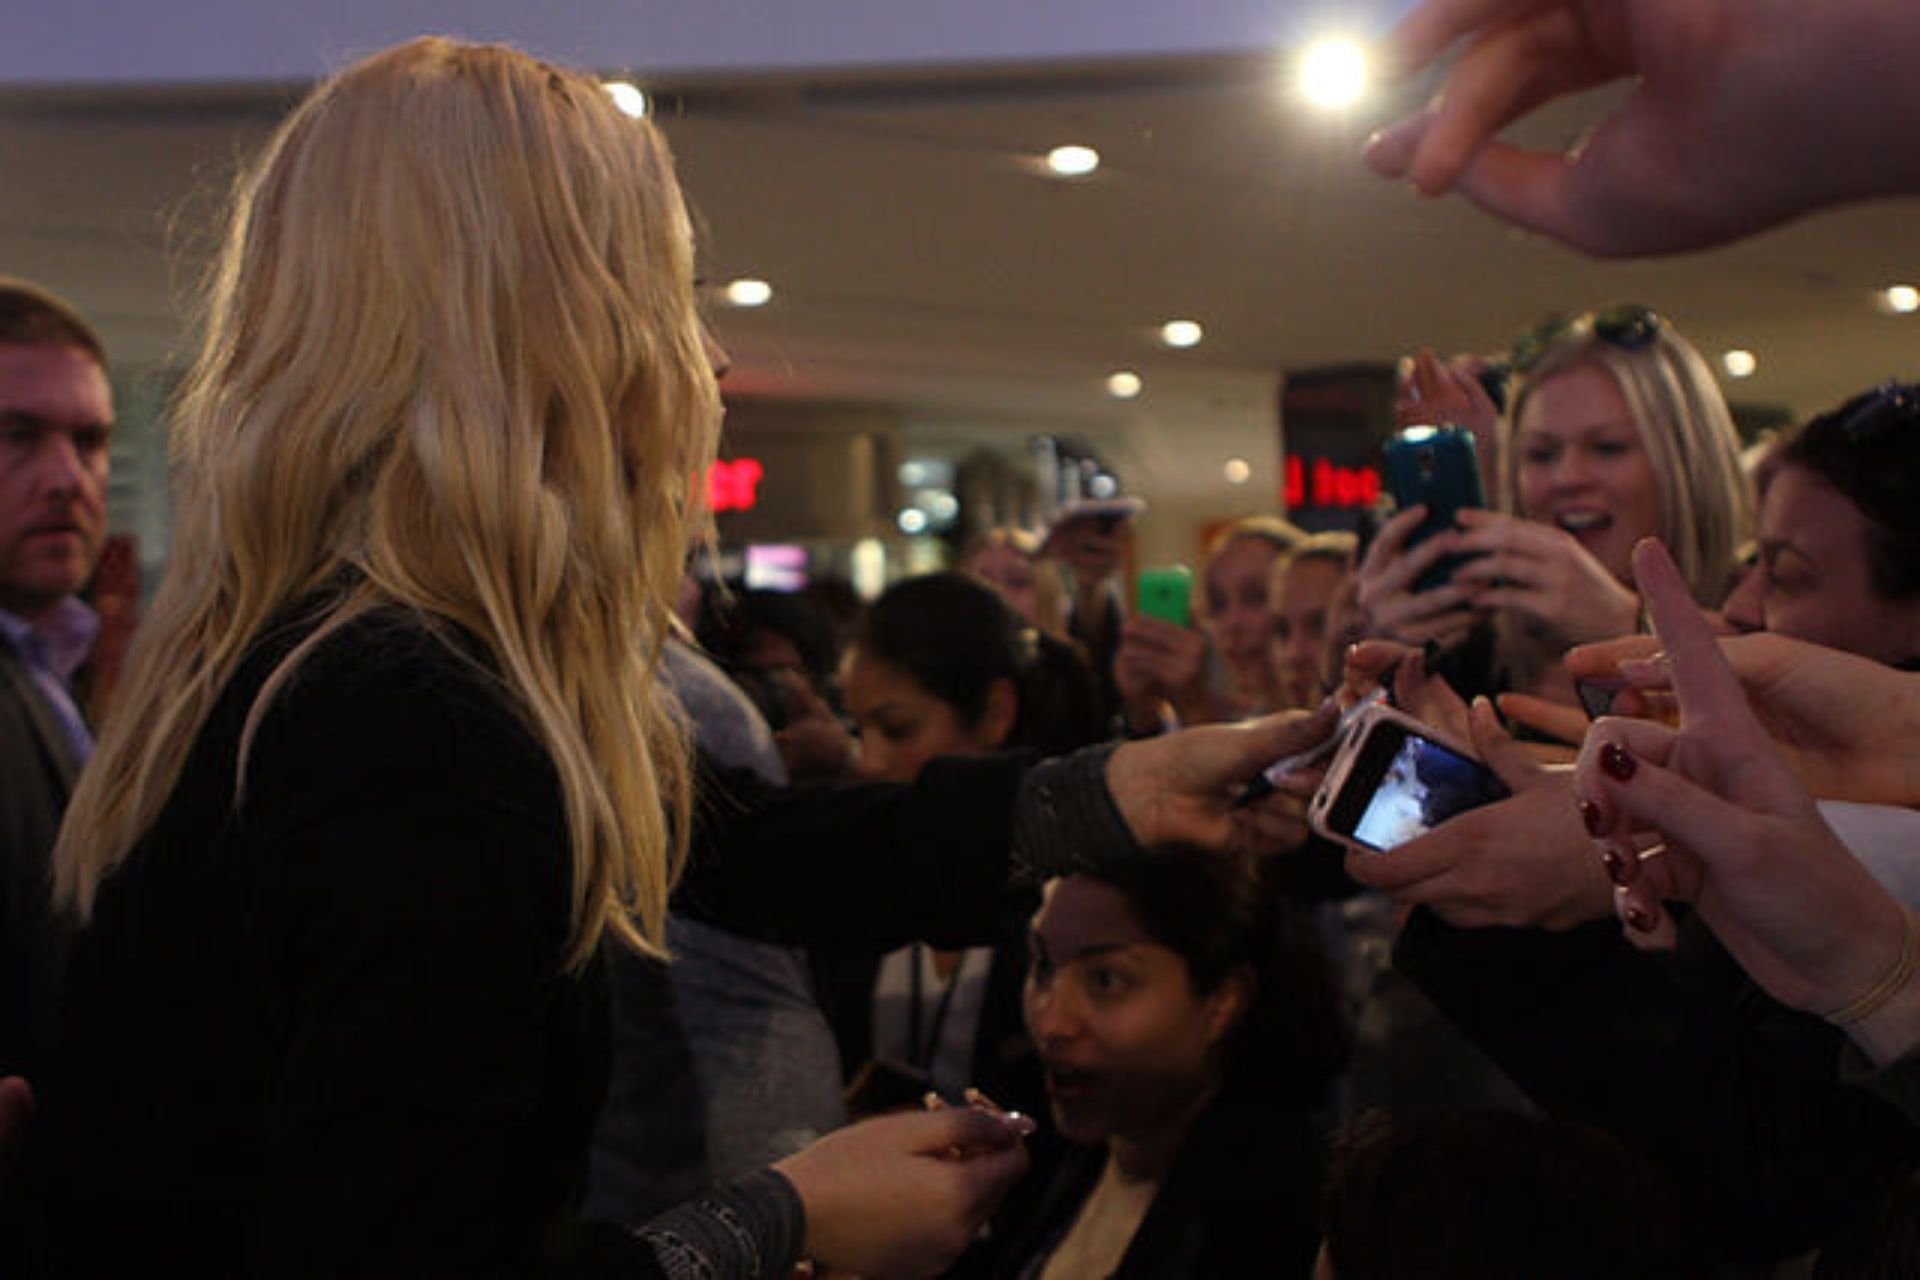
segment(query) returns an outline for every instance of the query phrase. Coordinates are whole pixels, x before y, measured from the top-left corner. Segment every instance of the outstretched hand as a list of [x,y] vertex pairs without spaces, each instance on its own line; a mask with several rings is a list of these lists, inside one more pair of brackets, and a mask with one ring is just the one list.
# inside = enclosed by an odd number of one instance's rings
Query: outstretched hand
[[[1833,649],[1771,633],[1718,637],[1719,652],[1739,682],[1755,714],[1806,787],[1820,798],[1920,807],[1920,676]],[[1674,693],[1673,661],[1656,637],[1638,636],[1576,647],[1566,655],[1566,667],[1575,677],[1618,676],[1627,681],[1620,705],[1626,714],[1672,720]]]
[[1107,760],[1106,781],[1117,810],[1140,845],[1183,843],[1207,849],[1270,854],[1291,852],[1306,839],[1301,802],[1318,782],[1318,770],[1286,778],[1277,793],[1258,803],[1241,807],[1237,802],[1244,787],[1274,761],[1315,748],[1333,732],[1338,716],[1331,700],[1313,713],[1283,712],[1244,724],[1205,726],[1122,744]]
[[[1904,157],[1874,159],[1913,125],[1912,100],[1903,61],[1917,24],[1889,0],[1837,0],[1812,8],[1749,0],[1424,0],[1389,38],[1389,62],[1404,74],[1420,70],[1457,45],[1460,51],[1434,104],[1374,136],[1366,152],[1370,166],[1434,196],[1457,189],[1497,216],[1603,257],[1668,253],[1726,242],[1834,201],[1912,189],[1917,165]],[[1503,129],[1553,100],[1625,79],[1637,81],[1617,107],[1578,144],[1563,150],[1530,151],[1498,139]],[[1849,92],[1832,93],[1833,77],[1845,74]]]
[[[1824,1015],[1845,1008],[1895,968],[1909,926],[1905,913],[1837,839],[1751,709],[1739,680],[1723,658],[1709,622],[1692,602],[1666,550],[1649,539],[1635,551],[1635,574],[1665,649],[1681,719],[1677,729],[1644,720],[1603,719],[1595,724],[1577,766],[1575,788],[1588,827],[1615,882],[1624,886],[1620,908],[1632,931],[1645,934],[1661,926],[1666,900],[1689,901],[1755,981],[1787,1005]],[[1908,1039],[1905,1026],[1866,1045],[1871,1053],[1897,1053],[1920,1038],[1920,1022]],[[1636,834],[1652,831],[1665,843],[1659,856],[1644,859],[1634,853]]]
[[772,1166],[793,1184],[806,1210],[808,1254],[833,1268],[872,1277],[927,1276],[943,1273],[964,1250],[1027,1165],[1023,1139],[1033,1131],[1033,1121],[977,1106],[891,1115],[846,1126]]

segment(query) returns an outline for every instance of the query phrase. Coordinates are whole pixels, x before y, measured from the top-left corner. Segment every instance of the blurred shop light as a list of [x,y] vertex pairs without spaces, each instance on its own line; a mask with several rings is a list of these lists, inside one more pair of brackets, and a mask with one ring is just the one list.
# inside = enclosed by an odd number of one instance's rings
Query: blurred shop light
[[914,494],[913,506],[927,515],[930,528],[941,528],[951,523],[959,514],[959,502],[952,493],[942,490],[927,490]]
[[867,538],[856,542],[850,551],[850,578],[856,592],[863,600],[872,600],[884,590],[886,583],[886,551],[883,543],[879,539]]
[[605,81],[602,86],[619,110],[630,117],[638,119],[648,117],[650,110],[650,103],[646,94],[629,81]]
[[1894,285],[1883,290],[1879,295],[1879,304],[1882,310],[1891,314],[1909,314],[1920,310],[1920,289],[1907,285]]
[[1753,352],[1743,349],[1731,349],[1722,355],[1722,364],[1729,377],[1740,379],[1750,377],[1757,369],[1757,359]]
[[1111,474],[1100,472],[1093,475],[1088,482],[1088,491],[1090,496],[1096,499],[1105,499],[1114,497],[1118,492],[1118,482]]
[[714,513],[752,510],[758,503],[758,488],[765,475],[764,465],[757,459],[746,457],[734,460],[719,460],[713,464],[708,473],[708,506]]
[[1336,110],[1354,106],[1366,92],[1369,77],[1366,54],[1357,42],[1344,38],[1326,38],[1309,45],[1301,57],[1298,70],[1300,91],[1310,104],[1322,109]]
[[1166,322],[1161,329],[1161,339],[1165,345],[1175,348],[1190,348],[1199,344],[1205,333],[1199,323],[1188,319],[1177,319]]
[[773,297],[773,288],[766,281],[750,278],[741,278],[729,282],[724,289],[725,301],[732,306],[742,308],[753,308],[765,305]]
[[1224,478],[1228,484],[1237,486],[1246,484],[1251,476],[1251,465],[1244,459],[1236,457],[1228,459],[1223,468]]
[[1082,145],[1064,145],[1053,148],[1046,156],[1047,167],[1054,175],[1062,177],[1080,177],[1091,173],[1098,168],[1100,161],[1099,153],[1092,148]]
[[1129,369],[1113,372],[1107,379],[1106,386],[1109,395],[1117,399],[1132,399],[1141,394],[1144,384],[1140,376]]
[[910,536],[923,534],[927,531],[929,523],[927,513],[914,506],[903,510],[897,515],[897,525],[902,532]]

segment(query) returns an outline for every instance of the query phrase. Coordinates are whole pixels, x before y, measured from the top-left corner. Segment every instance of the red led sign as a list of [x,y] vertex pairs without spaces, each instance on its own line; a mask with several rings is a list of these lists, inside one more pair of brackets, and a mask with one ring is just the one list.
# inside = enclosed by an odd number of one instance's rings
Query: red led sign
[[757,504],[757,488],[765,473],[762,465],[756,458],[743,458],[733,461],[717,461],[708,473],[708,505],[714,513],[752,510]]
[[1289,456],[1285,461],[1284,482],[1284,501],[1288,509],[1310,506],[1326,508],[1370,508],[1380,496],[1381,482],[1379,471],[1372,466],[1346,467],[1337,465],[1324,457],[1304,461],[1296,456]]

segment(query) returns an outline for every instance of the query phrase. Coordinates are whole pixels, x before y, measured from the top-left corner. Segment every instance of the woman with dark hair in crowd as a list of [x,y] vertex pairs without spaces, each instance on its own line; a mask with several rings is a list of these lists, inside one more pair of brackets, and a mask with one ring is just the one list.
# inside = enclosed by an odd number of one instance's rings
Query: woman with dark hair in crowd
[[1017,1192],[995,1225],[996,1246],[963,1273],[1012,1277],[1306,1277],[1319,1241],[1320,1136],[1310,1118],[1344,1057],[1345,1037],[1338,1001],[1317,943],[1290,915],[1267,863],[1164,849],[1160,857],[1053,879],[1031,924],[1031,963],[1025,987],[1026,1020],[1045,1067],[1051,1115],[1071,1150],[1040,1193]]
[[[992,589],[964,574],[948,572],[904,580],[876,599],[857,631],[843,664],[844,697],[859,734],[858,773],[868,779],[910,782],[933,758],[1023,748],[1054,757],[1100,739],[1104,726],[1097,685],[1075,649],[1021,619]],[[1018,988],[1025,965],[1023,930],[1030,899],[1014,894],[998,920],[980,920],[977,933],[947,946],[916,944],[888,953],[819,951],[823,1002],[841,1045],[843,1070],[854,1077],[876,1062],[851,1101],[856,1109],[882,1107],[899,1098],[899,1082],[909,1079],[957,1100],[967,1086],[978,1086],[1004,1106],[1032,1113],[1041,1103],[1037,1066],[1019,1023]],[[882,1071],[895,1089],[875,1098]]]
[[1775,631],[1910,669],[1920,662],[1920,389],[1891,383],[1853,398],[1792,434],[1761,469],[1754,564],[1723,606],[1725,620],[1739,629]]

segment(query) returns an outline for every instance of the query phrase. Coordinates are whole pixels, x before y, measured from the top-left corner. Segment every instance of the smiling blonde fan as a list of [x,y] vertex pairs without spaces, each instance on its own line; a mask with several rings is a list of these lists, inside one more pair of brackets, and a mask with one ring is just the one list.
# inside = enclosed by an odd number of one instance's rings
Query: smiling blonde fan
[[712,457],[720,408],[693,296],[690,227],[665,145],[649,124],[622,116],[596,82],[507,50],[424,38],[373,56],[324,85],[286,121],[242,185],[206,301],[204,345],[172,412],[176,526],[168,568],[96,755],[74,799],[57,851],[56,898],[86,920],[103,885],[160,816],[221,693],[270,626],[297,607],[313,630],[276,666],[246,713],[236,799],[245,808],[248,758],[264,716],[327,637],[373,610],[397,608],[488,670],[557,773],[572,851],[567,967],[579,971],[607,930],[638,947],[657,948],[671,875],[670,831],[686,836],[687,752],[651,681],[688,538],[704,522],[692,478]]
[[[1728,406],[1706,361],[1669,320],[1644,308],[1625,303],[1543,326],[1522,337],[1513,352],[1518,377],[1499,455],[1502,510],[1539,521],[1555,524],[1554,481],[1529,475],[1556,464],[1562,443],[1549,436],[1530,441],[1528,427],[1553,415],[1529,411],[1538,395],[1570,375],[1590,370],[1611,382],[1625,411],[1620,421],[1634,429],[1654,480],[1652,535],[1669,547],[1696,602],[1715,608],[1726,593],[1739,548],[1747,535],[1752,500],[1739,461],[1740,441]],[[1605,529],[1570,524],[1616,579],[1631,584],[1630,552],[1641,533],[1599,502],[1589,502]],[[1595,409],[1587,415],[1598,423],[1605,415]],[[1567,501],[1576,507],[1582,500],[1577,493]]]

